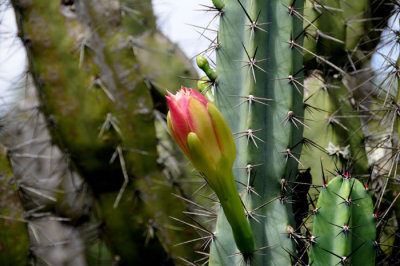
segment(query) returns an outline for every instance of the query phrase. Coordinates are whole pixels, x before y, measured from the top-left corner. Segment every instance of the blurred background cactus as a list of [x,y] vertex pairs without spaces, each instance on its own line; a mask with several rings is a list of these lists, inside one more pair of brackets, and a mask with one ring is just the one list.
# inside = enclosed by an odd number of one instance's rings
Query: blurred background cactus
[[[14,100],[0,118],[0,199],[0,265],[11,265],[280,265],[389,265],[397,263],[400,257],[399,144],[399,2],[395,0],[216,0],[204,2],[199,11],[212,13],[212,20],[200,25],[194,20],[195,29],[209,40],[210,46],[197,57],[197,64],[206,76],[200,78],[186,55],[158,29],[151,0],[73,0],[45,1],[14,0],[1,2],[2,7],[11,5],[15,13],[19,37],[26,51],[28,62],[27,69],[13,86]],[[213,192],[188,163],[171,138],[166,127],[166,90],[174,93],[182,86],[197,88],[221,110],[234,134],[237,150],[234,172],[238,191],[255,238],[255,250],[244,258],[236,247],[230,227]]]
[[[25,81],[20,84],[19,103],[5,116],[3,137],[19,188],[23,196],[21,200],[30,232],[31,251],[38,262],[52,265],[119,264],[123,265],[172,264],[179,257],[195,258],[192,245],[174,245],[190,240],[196,231],[177,227],[169,216],[184,220],[183,211],[190,211],[184,201],[178,200],[174,194],[181,196],[195,189],[190,187],[186,191],[180,179],[185,175],[185,166],[175,154],[175,147],[171,146],[165,124],[166,104],[163,99],[166,89],[173,91],[179,88],[181,83],[177,76],[193,76],[195,72],[187,59],[179,49],[157,30],[150,1],[41,1],[12,1],[18,27],[18,35],[24,44],[29,60]],[[181,81],[190,87],[190,81]]]

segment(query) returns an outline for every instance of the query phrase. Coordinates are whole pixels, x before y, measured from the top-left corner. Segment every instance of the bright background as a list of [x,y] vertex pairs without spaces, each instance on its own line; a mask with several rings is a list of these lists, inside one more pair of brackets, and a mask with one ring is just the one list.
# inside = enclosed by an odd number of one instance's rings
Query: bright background
[[[172,41],[177,43],[194,63],[194,57],[201,52],[208,48],[210,41],[200,34],[204,31],[199,27],[206,27],[216,13],[204,11],[208,8],[200,5],[211,5],[211,0],[153,0],[154,10],[158,19],[158,25],[162,32],[168,36]],[[26,61],[24,49],[18,38],[16,38],[17,32],[15,21],[14,13],[7,0],[0,0],[0,113],[5,110],[13,100],[13,95],[14,91],[11,89],[24,73]],[[215,38],[215,33],[207,31],[203,34],[209,38]],[[208,27],[216,29],[216,22]]]
[[[205,31],[200,27],[207,27],[211,29],[217,29],[217,19],[213,19],[216,12],[207,12],[205,5],[211,6],[211,0],[153,0],[154,10],[158,19],[158,25],[162,32],[168,36],[172,41],[177,43],[194,62],[194,57],[198,54],[207,49],[210,43],[209,39],[214,39],[217,33],[210,31]],[[16,37],[17,31],[13,10],[10,7],[8,0],[0,0],[0,111],[7,109],[8,103],[12,102],[13,94],[12,88],[14,83],[19,79],[24,72],[26,62],[24,50],[20,42]],[[387,56],[396,60],[398,52],[398,46],[394,46],[393,41],[393,31],[386,30],[383,35],[385,38],[385,43],[373,57],[372,64],[374,69],[387,69],[384,58]],[[399,20],[392,18],[390,22],[394,27],[394,29],[399,29]],[[212,53],[210,56],[212,62],[215,57]]]

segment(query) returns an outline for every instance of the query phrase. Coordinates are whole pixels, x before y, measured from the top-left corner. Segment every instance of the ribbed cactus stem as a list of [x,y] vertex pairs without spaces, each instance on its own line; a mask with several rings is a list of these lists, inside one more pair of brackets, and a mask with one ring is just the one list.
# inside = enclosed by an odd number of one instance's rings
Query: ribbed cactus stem
[[315,239],[311,245],[310,262],[314,265],[336,265],[340,264],[345,265],[375,265],[375,256],[376,250],[374,244],[376,233],[376,218],[374,217],[372,199],[366,187],[358,180],[351,177],[347,172],[333,179],[321,190],[314,215],[313,237]]
[[[292,223],[292,214],[287,185],[297,172],[298,157],[301,149],[303,108],[302,97],[302,55],[293,44],[302,45],[302,21],[293,11],[301,14],[304,1],[272,0],[227,0],[219,24],[216,70],[218,77],[216,82],[215,97],[216,104],[222,111],[235,135],[238,152],[235,164],[234,175],[239,184],[238,188],[248,213],[248,218],[255,237],[255,251],[247,261],[253,265],[290,265],[290,257],[286,251],[294,252],[294,245],[290,239],[287,229]],[[217,223],[216,236],[211,248],[210,265],[238,265],[243,260],[243,256],[231,256],[238,252],[229,229],[229,225],[221,210]],[[259,253],[256,249],[263,249]]]
[[[310,112],[305,112],[305,122],[307,126],[304,131],[304,137],[317,144],[320,148],[312,147],[303,149],[300,160],[308,167],[310,167],[314,185],[322,185],[320,175],[320,159],[322,159],[326,169],[342,168],[351,163],[353,173],[358,174],[363,174],[368,173],[368,166],[367,157],[363,146],[364,136],[361,129],[361,122],[358,116],[353,115],[354,111],[351,105],[351,99],[348,92],[342,82],[331,78],[326,80],[320,73],[315,72],[305,80],[305,87],[307,88],[306,103]],[[317,109],[321,110],[311,112]]]

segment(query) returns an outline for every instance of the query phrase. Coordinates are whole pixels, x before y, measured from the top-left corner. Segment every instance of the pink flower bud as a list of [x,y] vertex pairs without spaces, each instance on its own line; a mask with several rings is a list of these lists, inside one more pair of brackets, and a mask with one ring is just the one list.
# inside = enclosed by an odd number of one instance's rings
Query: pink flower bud
[[234,177],[232,171],[233,164],[236,157],[236,148],[232,133],[227,123],[217,107],[200,93],[192,89],[182,87],[180,91],[173,95],[169,93],[167,98],[170,109],[167,118],[169,129],[173,137],[192,162],[194,166],[198,171],[203,173],[209,185],[217,194],[226,217],[232,228],[234,238],[239,250],[244,254],[251,254],[254,249],[254,238],[245,214],[243,206],[238,194]]
[[[204,172],[206,168],[211,170],[216,168],[222,157],[228,160],[231,167],[236,157],[236,150],[233,138],[232,133],[222,115],[216,107],[206,98],[200,93],[193,89],[182,87],[180,91],[173,95],[169,93],[167,99],[170,109],[167,120],[170,131],[172,135],[177,143],[191,160],[196,168],[200,171]],[[194,149],[201,150],[201,152],[193,152],[190,147],[189,139],[199,139],[193,142]],[[193,133],[190,138],[188,138],[190,133]]]

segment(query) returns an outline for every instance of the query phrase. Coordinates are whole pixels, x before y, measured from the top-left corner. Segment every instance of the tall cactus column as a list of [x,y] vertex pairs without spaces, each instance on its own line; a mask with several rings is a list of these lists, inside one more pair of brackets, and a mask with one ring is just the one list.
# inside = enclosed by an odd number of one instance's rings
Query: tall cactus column
[[[252,265],[290,265],[290,257],[285,250],[293,250],[294,246],[287,233],[292,221],[291,207],[287,199],[291,196],[285,193],[289,191],[286,185],[288,180],[292,180],[297,172],[298,159],[301,145],[303,127],[302,78],[302,53],[298,47],[302,44],[302,23],[301,16],[303,1],[275,0],[226,0],[220,16],[219,41],[217,52],[217,74],[215,96],[216,105],[220,108],[236,137],[237,155],[234,172],[238,185],[255,238],[255,250],[249,260]],[[243,259],[242,255],[231,256],[238,252],[229,225],[221,210],[217,223],[215,238],[211,248],[210,265],[238,265]]]

